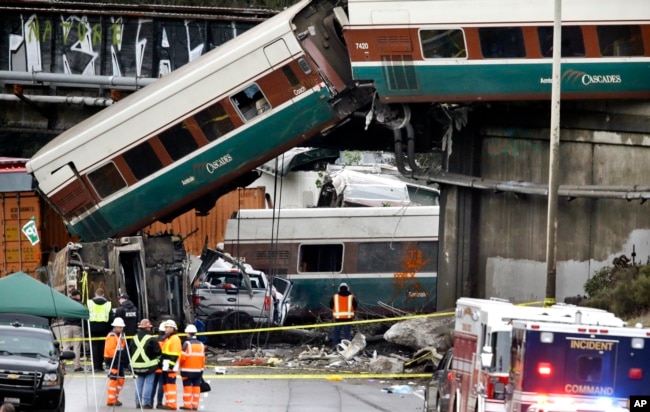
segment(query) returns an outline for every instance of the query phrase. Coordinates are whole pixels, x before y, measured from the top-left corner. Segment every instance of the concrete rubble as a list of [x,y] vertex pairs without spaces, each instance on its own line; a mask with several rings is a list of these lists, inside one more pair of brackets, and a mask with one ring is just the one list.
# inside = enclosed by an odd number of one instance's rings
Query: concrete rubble
[[[214,372],[218,374],[245,373],[242,368],[255,367],[255,373],[277,373],[277,369],[282,369],[283,373],[327,373],[362,372],[380,374],[418,373],[426,370],[431,371],[445,352],[452,346],[454,318],[450,316],[409,319],[395,323],[381,335],[368,337],[362,331],[357,331],[351,341],[344,340],[335,348],[322,344],[318,345],[298,344],[274,344],[265,349],[259,348],[237,351],[221,349],[212,349],[207,364],[216,365]],[[363,328],[353,328],[355,331]]]

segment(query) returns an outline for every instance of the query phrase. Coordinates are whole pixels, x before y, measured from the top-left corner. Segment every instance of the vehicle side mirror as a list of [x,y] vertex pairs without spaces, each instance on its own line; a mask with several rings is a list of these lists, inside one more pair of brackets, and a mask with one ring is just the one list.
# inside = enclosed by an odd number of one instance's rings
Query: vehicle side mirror
[[488,346],[484,346],[482,349],[481,358],[481,365],[483,369],[487,369],[487,368],[491,367],[493,358],[492,347]]

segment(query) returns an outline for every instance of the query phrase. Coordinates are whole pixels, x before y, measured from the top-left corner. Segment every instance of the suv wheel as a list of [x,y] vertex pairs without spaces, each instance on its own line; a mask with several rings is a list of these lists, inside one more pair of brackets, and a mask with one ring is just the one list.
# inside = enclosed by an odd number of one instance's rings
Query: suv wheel
[[63,391],[61,395],[61,402],[58,409],[57,408],[56,412],[65,412],[65,392]]

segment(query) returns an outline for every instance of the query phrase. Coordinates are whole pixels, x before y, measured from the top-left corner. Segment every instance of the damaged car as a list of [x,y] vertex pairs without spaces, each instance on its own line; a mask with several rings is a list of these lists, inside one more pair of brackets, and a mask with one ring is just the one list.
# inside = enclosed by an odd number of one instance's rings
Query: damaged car
[[[220,251],[206,250],[201,260],[210,264],[207,269],[198,271],[193,281],[192,301],[194,308],[195,323],[200,331],[230,331],[283,325],[290,308],[290,296],[293,282],[277,276],[270,278],[263,272],[255,269],[250,265],[243,263]],[[206,341],[213,346],[225,343],[237,346],[245,346],[248,337],[243,334],[228,334],[212,335],[208,333]],[[206,253],[214,255],[209,258]]]

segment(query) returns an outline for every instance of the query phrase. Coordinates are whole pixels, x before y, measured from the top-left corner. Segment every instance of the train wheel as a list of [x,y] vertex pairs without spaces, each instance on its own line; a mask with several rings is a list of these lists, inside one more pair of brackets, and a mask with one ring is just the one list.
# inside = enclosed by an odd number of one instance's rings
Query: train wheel
[[[255,322],[251,316],[246,313],[240,312],[231,312],[224,317],[221,323],[221,330],[228,331],[234,331],[254,328]],[[232,333],[222,335],[227,345],[236,348],[245,348],[249,346],[250,337],[250,333]]]

